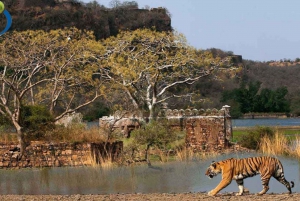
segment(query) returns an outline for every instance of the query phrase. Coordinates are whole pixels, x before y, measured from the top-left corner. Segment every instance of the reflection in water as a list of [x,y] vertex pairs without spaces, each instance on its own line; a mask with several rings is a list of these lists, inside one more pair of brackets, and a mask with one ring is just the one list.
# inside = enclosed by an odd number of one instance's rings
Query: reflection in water
[[[215,178],[210,180],[203,174],[212,160],[218,161],[226,158],[235,157],[243,158],[251,155],[232,155],[219,156],[208,160],[184,162],[173,162],[161,164],[162,163],[155,164],[150,168],[146,165],[127,167],[119,167],[111,169],[91,168],[93,167],[59,168],[27,169],[15,170],[0,170],[0,188],[2,194],[100,194],[123,193],[151,193],[155,192],[162,193],[197,192],[209,191],[214,188],[221,180],[221,175]],[[294,180],[295,184],[293,191],[300,192],[299,187],[299,161],[289,158],[280,158],[285,168],[285,175],[288,181]],[[245,186],[253,193],[258,192],[262,189],[260,177],[256,177],[250,178],[244,180]],[[273,192],[280,193],[285,192],[286,188],[281,184],[273,179],[271,179],[269,193]],[[236,182],[232,182],[223,192],[238,192]]]

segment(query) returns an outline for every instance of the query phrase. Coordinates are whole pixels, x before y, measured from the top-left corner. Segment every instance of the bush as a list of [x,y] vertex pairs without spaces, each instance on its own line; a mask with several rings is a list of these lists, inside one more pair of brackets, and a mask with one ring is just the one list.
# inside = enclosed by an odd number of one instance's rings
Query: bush
[[[145,146],[145,158],[149,163],[148,158],[148,154],[150,147],[155,148],[153,147],[160,149],[158,150],[164,151],[168,150],[176,140],[180,140],[181,136],[180,138],[179,132],[177,132],[169,126],[167,121],[161,120],[159,121],[150,121],[150,123],[144,125],[143,124],[141,128],[131,131],[131,136],[133,139],[131,143],[133,150],[137,150],[141,148],[143,149]],[[131,154],[134,155],[134,153]]]
[[270,127],[256,127],[256,128],[247,132],[247,134],[243,135],[240,139],[238,143],[243,147],[250,149],[255,149],[255,150],[259,149],[259,145],[261,141],[262,138],[267,137],[271,139],[274,137],[275,133]]
[[26,139],[31,140],[38,140],[44,137],[46,131],[54,128],[55,127],[54,123],[54,119],[51,115],[49,111],[45,106],[37,105],[30,105],[22,107],[21,114],[21,119],[20,123],[23,128],[26,135]]

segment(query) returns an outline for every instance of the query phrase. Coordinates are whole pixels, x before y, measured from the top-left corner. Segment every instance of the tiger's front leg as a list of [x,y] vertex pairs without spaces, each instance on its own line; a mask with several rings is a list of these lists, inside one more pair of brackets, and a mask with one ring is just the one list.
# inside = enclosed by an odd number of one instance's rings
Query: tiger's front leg
[[238,185],[239,191],[239,192],[235,194],[238,196],[244,195],[243,194],[245,191],[244,186],[243,179],[239,179],[237,180],[236,181]]
[[213,196],[214,196],[220,191],[231,183],[231,179],[222,179],[221,181],[216,188],[208,192],[208,195]]

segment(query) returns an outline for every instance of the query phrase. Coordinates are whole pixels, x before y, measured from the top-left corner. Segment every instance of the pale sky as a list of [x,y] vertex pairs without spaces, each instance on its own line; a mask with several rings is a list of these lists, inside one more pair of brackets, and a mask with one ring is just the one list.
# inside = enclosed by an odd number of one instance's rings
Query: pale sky
[[[171,24],[174,29],[185,35],[190,45],[198,49],[218,48],[227,51],[231,51],[235,54],[242,55],[244,59],[248,59],[256,61],[263,61],[300,58],[300,0],[135,0],[141,9],[146,5],[152,7],[164,7],[168,9],[171,14]],[[110,0],[97,0],[99,4],[109,7]],[[83,0],[83,2],[90,2],[90,0]]]

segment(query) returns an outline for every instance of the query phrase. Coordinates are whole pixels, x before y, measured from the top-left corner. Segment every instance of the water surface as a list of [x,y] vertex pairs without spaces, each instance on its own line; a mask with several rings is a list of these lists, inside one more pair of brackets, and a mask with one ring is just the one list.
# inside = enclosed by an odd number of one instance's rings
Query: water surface
[[[241,158],[251,156],[253,156],[248,154],[232,154],[230,155],[223,155],[207,160],[183,162],[156,163],[150,168],[145,165],[126,167],[118,167],[110,169],[105,169],[89,167],[29,169],[11,170],[0,170],[0,184],[1,194],[101,194],[124,193],[170,193],[193,192],[202,192],[211,190],[220,182],[221,176],[211,179],[207,178],[204,174],[206,169],[213,159],[216,161],[231,157],[237,157]],[[296,186],[293,190],[300,193],[299,174],[299,163],[296,159],[288,158],[280,158],[285,168],[285,175],[288,181],[294,180]],[[259,192],[262,188],[259,174],[252,178],[244,179],[245,186],[253,193]],[[287,191],[285,187],[274,179],[271,179],[269,192],[280,193]],[[238,190],[235,180],[225,189],[221,192],[237,192]]]
[[276,118],[267,119],[263,118],[264,119],[232,119],[232,126],[233,128],[238,127],[245,127],[264,126],[300,126],[300,118],[287,118],[279,119],[281,118],[276,119]]

